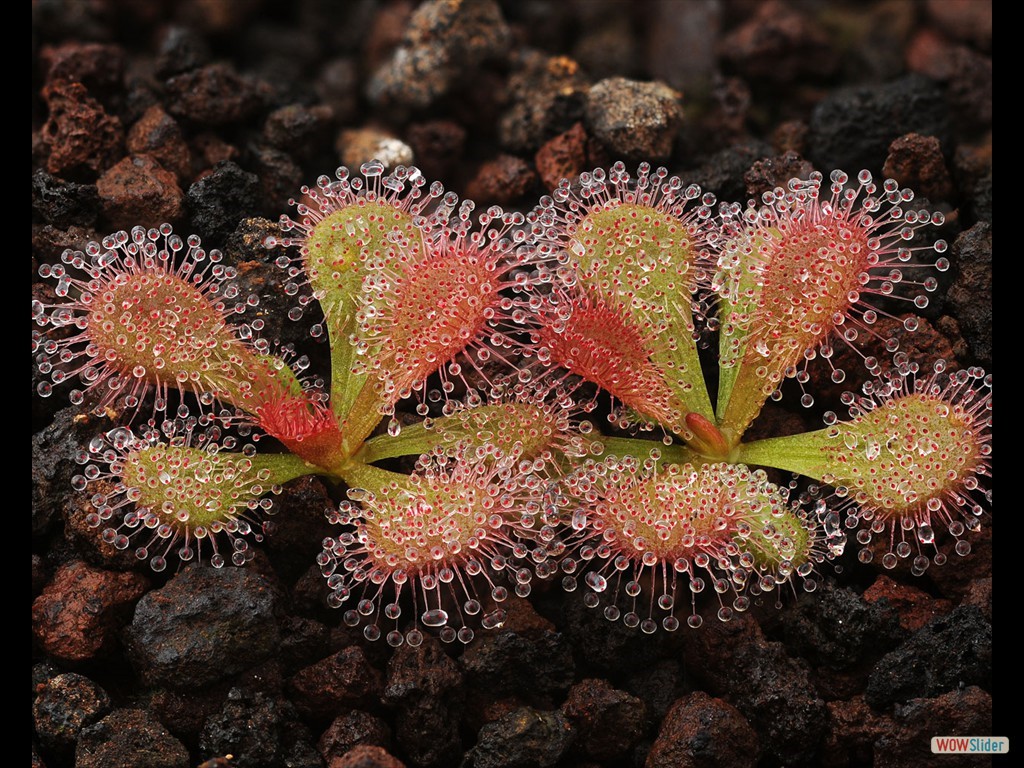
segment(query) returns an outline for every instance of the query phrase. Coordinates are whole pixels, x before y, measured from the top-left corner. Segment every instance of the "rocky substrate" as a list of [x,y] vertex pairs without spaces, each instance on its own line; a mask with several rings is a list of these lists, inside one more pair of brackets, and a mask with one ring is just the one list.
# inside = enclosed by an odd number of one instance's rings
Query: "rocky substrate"
[[[114,230],[167,222],[219,249],[261,299],[268,338],[309,347],[308,322],[289,323],[283,275],[261,244],[300,187],[346,163],[411,164],[479,205],[528,210],[561,179],[617,160],[654,162],[726,200],[742,201],[812,170],[867,168],[916,190],[923,207],[943,211],[952,267],[904,350],[992,370],[991,4],[982,0],[928,0],[918,3],[841,0],[544,1],[494,0],[318,0],[148,3],[131,0],[35,0],[32,4],[32,270]],[[506,625],[463,646],[429,638],[418,648],[367,642],[325,605],[326,587],[313,561],[329,528],[322,514],[340,495],[314,477],[296,481],[276,500],[275,529],[245,568],[191,566],[158,574],[105,544],[82,521],[88,500],[70,489],[74,452],[111,421],[70,407],[60,389],[50,399],[33,398],[32,597],[32,766],[304,768],[540,768],[774,766],[932,766],[928,740],[935,735],[1009,735],[993,727],[992,518],[971,541],[973,552],[919,577],[848,558],[824,568],[815,593],[772,595],[726,624],[709,617],[700,629],[648,636],[608,621],[554,584],[538,584],[529,599],[512,598]],[[815,376],[816,411],[771,403],[750,437],[819,428],[821,411],[859,381],[826,386]],[[948,756],[943,768],[989,764],[989,758]],[[324,363],[324,345],[310,346],[314,366]],[[46,301],[54,289],[41,281],[32,292]]]

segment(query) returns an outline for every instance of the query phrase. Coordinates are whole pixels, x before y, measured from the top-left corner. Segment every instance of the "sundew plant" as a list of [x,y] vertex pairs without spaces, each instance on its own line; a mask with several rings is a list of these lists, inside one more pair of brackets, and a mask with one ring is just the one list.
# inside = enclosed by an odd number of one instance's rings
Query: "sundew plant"
[[[612,619],[647,632],[699,626],[709,612],[724,622],[768,592],[814,588],[819,571],[851,545],[863,563],[878,556],[886,569],[906,560],[915,574],[971,551],[968,536],[990,511],[991,378],[979,369],[955,370],[943,360],[913,360],[880,330],[896,320],[910,332],[948,265],[945,242],[926,237],[943,216],[912,207],[913,193],[865,172],[795,180],[746,204],[728,203],[644,163],[631,175],[621,163],[564,181],[527,214],[475,207],[413,169],[370,162],[354,174],[344,167],[303,193],[267,245],[286,274],[295,319],[314,301],[323,315],[311,334],[329,345],[330,371],[311,372],[308,360],[263,337],[258,297],[241,295],[235,271],[195,236],[182,238],[167,225],[112,234],[39,269],[53,283],[53,302],[33,301],[33,348],[42,397],[64,388],[75,405],[118,415],[120,426],[94,437],[81,451],[74,487],[87,495],[87,524],[117,549],[129,549],[156,571],[201,558],[216,567],[245,564],[283,485],[305,475],[319,475],[338,489],[330,536],[318,558],[330,604],[369,639],[418,645],[427,631],[468,644],[477,632],[502,626],[508,595],[528,596],[536,580],[555,580]],[[744,440],[767,400],[793,391],[805,406],[813,406],[815,369],[840,385],[848,374],[833,361],[844,345],[869,377],[817,431]]]

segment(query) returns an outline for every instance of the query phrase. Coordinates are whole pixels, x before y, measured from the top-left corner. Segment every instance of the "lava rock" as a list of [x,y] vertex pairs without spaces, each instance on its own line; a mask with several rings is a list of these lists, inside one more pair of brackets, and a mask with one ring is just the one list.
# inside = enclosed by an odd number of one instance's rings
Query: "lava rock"
[[207,719],[199,740],[200,754],[209,757],[228,754],[232,755],[231,765],[240,768],[274,768],[284,765],[300,768],[318,768],[322,765],[309,730],[299,719],[293,706],[285,700],[273,698],[261,692],[248,693],[236,688],[231,690],[220,713]]
[[561,709],[577,733],[576,748],[588,757],[600,761],[616,760],[624,757],[643,735],[646,718],[646,708],[643,701],[625,692],[614,688],[607,681],[599,679],[585,679],[571,688],[567,699]]
[[80,663],[111,652],[116,646],[117,636],[133,605],[144,593],[149,583],[147,577],[134,573],[119,573],[96,569],[79,560],[60,568],[32,606],[33,635],[44,651],[60,661],[71,664]]
[[32,708],[35,733],[42,747],[60,754],[70,754],[82,729],[98,721],[111,710],[111,699],[105,690],[87,677],[74,673],[64,673],[52,678],[40,686]]
[[744,174],[747,196],[760,200],[763,193],[778,188],[788,189],[788,182],[793,179],[808,179],[810,175],[815,169],[811,164],[795,152],[790,151],[775,157],[769,157],[755,161]]
[[280,108],[270,113],[264,123],[263,138],[271,146],[299,159],[309,159],[315,152],[317,147],[325,142],[330,131],[332,113],[329,107],[322,105],[308,107],[300,104],[292,104]]
[[[985,691],[973,685],[965,688],[951,691],[933,699],[913,699],[903,706],[896,706],[894,715],[895,727],[878,738],[875,744],[873,765],[877,768],[932,768],[937,762],[930,749],[931,736],[952,734],[985,735],[993,732],[992,697]],[[941,764],[953,768],[972,768],[981,764],[991,764],[991,759],[976,755],[944,755]]]
[[586,122],[589,132],[613,154],[632,160],[657,161],[667,159],[672,151],[673,144],[682,124],[683,114],[680,102],[681,94],[661,82],[641,82],[618,77],[603,80],[592,86],[588,93],[585,108]]
[[992,626],[979,609],[972,606],[960,606],[948,615],[934,620],[880,660],[868,680],[865,697],[869,705],[879,710],[914,698],[931,697],[967,685],[976,685],[985,688],[991,688]]
[[463,677],[456,663],[447,655],[439,642],[430,636],[419,646],[403,645],[396,649],[388,665],[388,674],[383,696],[385,703],[398,706],[394,738],[414,764],[426,767],[452,765],[458,762],[463,750],[459,733],[459,725],[463,694],[462,685]]
[[95,185],[70,182],[57,178],[41,169],[35,172],[32,177],[32,209],[34,217],[57,228],[64,229],[74,225],[93,226],[96,222],[99,211],[99,198]]
[[260,182],[257,176],[244,170],[231,160],[217,164],[209,174],[201,178],[189,187],[186,196],[193,231],[216,242],[223,242],[235,228],[240,220],[251,216],[253,211],[259,209],[260,193]]
[[764,754],[781,763],[803,765],[817,763],[826,727],[825,703],[816,695],[806,663],[788,656],[782,643],[768,642],[750,614],[739,614],[727,622],[706,622],[699,631],[682,634],[684,658],[687,668],[696,679],[704,682],[708,693],[719,694],[743,714],[758,734]]
[[870,603],[883,603],[897,610],[900,629],[906,632],[916,632],[936,617],[948,614],[953,608],[951,601],[940,598],[934,598],[923,591],[911,585],[898,583],[884,574],[880,574],[875,581],[863,594],[863,599]]
[[523,198],[536,186],[538,178],[532,167],[525,160],[512,155],[502,154],[481,164],[476,174],[467,184],[466,193],[469,198],[475,200],[481,208],[492,204],[507,205]]
[[973,0],[927,0],[925,6],[928,17],[945,33],[952,37],[972,44],[983,50],[990,50],[993,32],[993,10],[991,4],[974,2]]
[[893,724],[891,718],[875,713],[864,700],[863,696],[857,696],[850,700],[828,702],[829,728],[823,755],[823,768],[854,768],[858,766],[873,764],[874,744],[891,731]]
[[44,47],[39,55],[46,70],[46,78],[50,83],[62,80],[78,82],[85,86],[93,96],[108,97],[124,87],[125,56],[124,49],[117,45],[98,43],[88,43],[68,42],[55,47]]
[[332,118],[336,124],[347,124],[353,122],[357,116],[359,107],[359,79],[356,64],[351,58],[339,58],[327,62],[321,70],[314,84],[318,97],[331,111]]
[[381,747],[370,745],[358,745],[344,755],[332,758],[327,768],[405,768],[405,764],[396,758]]
[[358,169],[363,164],[372,160],[380,160],[388,171],[400,165],[411,166],[415,159],[413,151],[409,146],[396,137],[384,131],[370,128],[360,128],[341,131],[335,144],[342,164],[351,169]]
[[158,161],[163,168],[174,173],[180,182],[190,180],[192,163],[190,151],[178,123],[157,104],[146,110],[142,116],[129,130],[127,140],[128,152],[137,155],[148,155]]
[[239,75],[230,63],[213,63],[198,69],[187,71],[172,77],[166,81],[167,109],[172,115],[193,125],[217,126],[244,121],[254,117],[265,105],[269,97],[269,86]]
[[379,105],[393,104],[417,109],[427,107],[462,83],[467,76],[487,60],[499,60],[506,55],[511,36],[498,4],[492,0],[428,0],[416,8],[409,20],[401,45],[371,79],[367,91],[370,100]]
[[812,162],[826,174],[833,169],[843,169],[854,175],[862,168],[878,168],[882,166],[891,143],[900,136],[911,133],[937,137],[944,151],[948,148],[951,134],[948,111],[942,90],[936,83],[920,75],[909,75],[885,84],[849,87],[831,92],[815,108],[811,115],[808,154]]
[[468,132],[459,123],[449,120],[437,120],[411,124],[407,130],[406,139],[416,158],[417,165],[428,179],[433,179],[450,176],[456,169],[462,157]]
[[585,170],[587,154],[587,135],[582,123],[576,123],[572,128],[546,142],[535,154],[535,165],[545,188],[552,191],[562,179],[575,179]]
[[202,67],[211,60],[210,46],[200,33],[187,26],[172,24],[163,30],[158,41],[155,69],[156,76],[165,79]]
[[202,564],[193,564],[178,572],[163,588],[150,592],[138,603],[132,623],[125,634],[129,658],[138,675],[149,685],[161,685],[182,690],[222,680],[254,666],[274,653],[281,641],[277,620],[280,599],[276,584],[252,567],[216,569]]
[[66,80],[56,80],[45,87],[42,92],[50,114],[42,129],[42,139],[49,152],[46,165],[49,172],[63,177],[90,180],[114,164],[123,155],[124,133],[121,121],[115,116],[108,114],[97,100],[91,96],[82,83]]
[[823,580],[818,589],[786,607],[783,614],[777,617],[788,650],[807,659],[816,671],[824,667],[836,670],[845,669],[873,656],[877,658],[883,649],[894,647],[904,637],[895,612],[886,604],[868,602],[851,589],[839,587],[829,580]]
[[260,180],[260,197],[264,202],[262,209],[254,212],[263,212],[271,215],[275,212],[281,212],[287,209],[289,200],[294,197],[302,182],[303,171],[290,155],[283,151],[265,146],[251,148],[252,168]]
[[[719,66],[714,44],[720,35],[722,6],[713,2],[679,3],[674,0],[655,0],[644,9],[649,16],[645,51],[646,65],[654,77],[665,82],[673,88],[685,91],[692,88],[698,92],[706,87]],[[678,55],[684,50],[687,55]]]
[[520,695],[528,700],[549,701],[554,695],[563,693],[573,684],[574,666],[569,642],[561,633],[546,631],[530,637],[504,630],[495,634],[480,634],[466,649],[459,661],[465,675],[467,687]]
[[548,57],[536,52],[529,52],[520,59],[508,81],[508,96],[510,104],[499,121],[499,136],[502,147],[512,152],[534,152],[547,140],[568,130],[576,123],[582,120],[589,90],[589,82],[576,61],[564,56]]
[[820,81],[829,77],[836,69],[839,62],[838,49],[824,29],[808,16],[778,0],[771,0],[757,5],[755,13],[743,24],[721,39],[718,49],[720,56],[745,78],[789,86],[795,82]]
[[383,683],[380,672],[370,664],[361,648],[352,645],[299,671],[289,682],[292,699],[301,713],[320,719],[333,719],[349,708],[378,704],[383,688]]
[[938,139],[933,136],[923,136],[913,133],[901,137],[892,142],[882,171],[885,176],[895,178],[902,185],[909,187],[933,201],[949,201],[953,193],[953,185],[941,151]]
[[644,768],[706,768],[732,766],[754,768],[760,756],[760,748],[757,734],[740,712],[734,707],[701,691],[697,691],[676,701],[662,722],[659,733],[648,754]]
[[990,223],[979,222],[958,237],[952,247],[952,255],[958,274],[948,293],[948,300],[956,312],[963,334],[976,358],[985,366],[990,366],[992,358],[992,228]]
[[471,768],[548,768],[556,765],[571,746],[576,735],[568,719],[559,711],[546,712],[524,707],[510,712],[495,722],[485,725],[479,732],[477,744],[466,757]]
[[147,711],[133,709],[119,709],[83,730],[76,746],[75,768],[188,768],[190,764],[189,754],[183,744],[175,738]]
[[134,155],[125,158],[106,171],[98,180],[96,187],[100,198],[105,219],[115,228],[129,229],[136,225],[155,227],[166,222],[175,223],[182,215],[184,196],[178,184],[176,174],[163,168],[157,160],[147,155]]
[[686,176],[688,180],[698,184],[705,192],[712,192],[719,200],[744,202],[748,183],[746,179],[748,172],[756,163],[773,157],[772,147],[764,141],[750,140],[716,152],[702,162],[697,170]]
[[360,710],[352,710],[337,717],[319,738],[318,749],[323,759],[329,763],[334,757],[341,757],[359,745],[376,746],[390,751],[392,744],[392,733],[387,723],[380,718]]

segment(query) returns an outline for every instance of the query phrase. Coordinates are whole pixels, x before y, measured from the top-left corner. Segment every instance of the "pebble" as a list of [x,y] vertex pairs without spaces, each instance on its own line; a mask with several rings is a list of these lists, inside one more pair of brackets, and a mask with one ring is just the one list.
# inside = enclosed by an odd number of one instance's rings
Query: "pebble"
[[157,45],[157,58],[155,64],[155,74],[163,80],[201,67],[209,63],[211,56],[209,45],[201,33],[187,26],[172,24],[162,30]]
[[333,757],[328,764],[328,768],[405,768],[406,764],[396,758],[382,747],[371,745],[358,745],[344,755]]
[[182,217],[184,197],[174,173],[162,167],[158,161],[149,155],[133,155],[124,158],[105,172],[97,181],[96,187],[101,203],[104,218],[112,228],[129,230],[136,225],[155,227],[165,222],[176,223]]
[[362,710],[354,709],[338,716],[321,735],[318,742],[318,749],[324,761],[329,763],[334,758],[343,756],[357,746],[361,745],[374,746],[389,750],[392,745],[392,736],[391,729],[383,719]]
[[373,74],[367,87],[367,93],[371,101],[379,106],[389,104],[418,109],[427,107],[463,83],[485,61],[500,60],[506,55],[511,38],[499,5],[493,0],[428,0],[416,8],[409,20],[401,44],[393,53],[388,61]]
[[538,181],[538,177],[532,166],[520,157],[507,154],[502,154],[481,164],[476,174],[466,185],[466,196],[476,202],[479,208],[485,208],[492,204],[507,206],[520,201],[534,191]]
[[808,157],[825,174],[836,168],[855,174],[863,168],[881,168],[893,140],[910,133],[936,137],[943,148],[948,148],[951,136],[948,110],[942,90],[935,82],[919,75],[912,74],[884,84],[847,87],[830,92],[813,110],[809,124]]
[[641,699],[615,688],[605,680],[587,678],[572,687],[561,710],[572,725],[577,734],[575,748],[587,757],[600,761],[623,759],[644,734],[647,714],[645,705]]
[[568,719],[559,711],[542,711],[523,706],[480,728],[476,745],[469,754],[470,766],[474,768],[549,768],[556,766],[571,746],[576,735]]
[[906,632],[916,632],[936,617],[948,614],[952,609],[952,602],[942,598],[934,598],[922,590],[908,584],[900,584],[885,574],[879,574],[872,585],[863,594],[863,599],[870,603],[883,602],[897,611],[900,629]]
[[601,81],[590,87],[585,104],[586,124],[590,132],[613,154],[631,160],[660,161],[668,158],[683,121],[680,93],[659,82],[642,82],[615,76]]
[[51,581],[32,605],[33,635],[44,651],[58,661],[68,664],[80,664],[112,651],[133,604],[144,594],[149,582],[144,575],[128,572],[120,573],[94,568],[81,561],[74,561],[58,569]]
[[348,647],[301,670],[292,677],[288,684],[296,707],[305,715],[328,720],[334,719],[348,709],[378,704],[383,688],[382,674],[369,662],[360,646]]
[[57,178],[40,168],[32,175],[32,209],[34,217],[63,230],[74,225],[89,227],[95,225],[99,211],[99,198],[95,184],[82,184]]
[[936,137],[912,133],[898,138],[892,142],[882,172],[884,176],[894,178],[903,186],[908,187],[933,202],[949,201],[953,194],[953,184],[942,153],[939,141]]
[[89,94],[85,86],[78,82],[66,80],[55,80],[43,88],[43,95],[50,115],[42,128],[42,139],[49,152],[46,165],[49,172],[58,176],[85,181],[95,179],[97,175],[114,164],[123,155],[124,131],[121,122],[116,116],[108,114],[100,103]]
[[82,729],[98,721],[111,710],[111,699],[105,690],[87,677],[72,672],[55,676],[39,687],[32,709],[35,733],[42,749],[69,756]]
[[586,169],[587,151],[587,135],[582,123],[578,122],[566,131],[544,143],[536,153],[534,161],[542,183],[548,191],[556,188],[561,179],[575,179]]
[[946,297],[957,315],[964,337],[976,359],[984,366],[990,367],[992,362],[992,328],[993,324],[992,305],[992,225],[987,222],[980,222],[958,236],[952,246],[952,259],[957,270],[957,275]]
[[573,125],[583,119],[584,107],[588,97],[589,81],[576,61],[566,56],[549,57],[537,52],[528,52],[515,61],[507,86],[509,105],[499,121],[499,139],[502,147],[511,152],[534,152],[547,140],[570,129]]
[[292,768],[321,768],[321,762],[308,727],[300,721],[294,708],[289,702],[258,691],[252,693],[236,688],[230,691],[221,711],[207,719],[199,738],[200,754],[209,757],[232,754],[232,764],[249,768],[278,768],[283,765]]
[[250,216],[259,209],[260,193],[260,181],[258,176],[241,168],[237,163],[229,160],[216,164],[211,172],[201,177],[188,188],[186,197],[192,232],[196,232],[211,243],[222,244],[235,229],[239,221]]
[[[993,733],[993,704],[991,695],[979,687],[968,685],[932,699],[915,699],[902,706],[896,706],[894,714],[895,727],[880,736],[874,745],[874,768],[934,768],[938,762],[929,749],[931,737],[937,735],[988,735]],[[942,757],[941,768],[973,768],[979,765],[989,765],[993,762],[990,757],[975,755],[950,755]]]
[[866,701],[877,710],[918,698],[931,697],[968,685],[976,685],[989,688],[992,682],[992,626],[979,609],[972,606],[960,606],[947,615],[933,620],[880,660],[870,675],[865,693]]
[[128,657],[140,678],[148,685],[161,685],[182,690],[203,686],[228,678],[254,666],[272,655],[280,644],[280,633],[276,618],[281,601],[275,583],[252,566],[216,569],[206,564],[191,564],[175,574],[164,587],[150,592],[138,603],[132,623],[125,633]]
[[127,148],[130,153],[138,155],[149,155],[159,162],[163,168],[174,173],[179,181],[183,183],[191,179],[192,165],[191,153],[178,123],[157,104],[146,110],[140,119],[129,130],[127,138]]
[[212,63],[197,69],[187,71],[169,78],[166,83],[167,109],[172,115],[192,125],[217,126],[245,121],[253,117],[264,107],[270,96],[270,88],[265,84],[239,75],[230,63]]
[[676,700],[662,722],[658,735],[647,756],[644,768],[711,768],[715,766],[731,766],[735,768],[754,768],[760,757],[761,751],[757,734],[741,713],[731,705],[702,691],[697,691]]
[[70,42],[55,46],[45,46],[40,53],[40,59],[46,70],[46,78],[50,83],[62,80],[79,82],[86,87],[91,95],[100,98],[106,98],[116,93],[124,87],[125,61],[125,53],[121,46],[101,43],[85,43]]
[[78,741],[74,764],[75,768],[190,768],[189,754],[184,745],[167,731],[165,727],[148,712],[136,709],[117,709],[98,722],[84,729]]
[[777,0],[770,0],[757,5],[755,11],[747,21],[721,38],[718,49],[723,59],[744,77],[786,86],[795,82],[822,81],[835,72],[839,63],[839,52],[829,34],[811,18],[788,4]]
[[345,129],[337,136],[336,147],[341,163],[347,167],[354,170],[372,160],[379,160],[384,164],[386,169],[391,170],[400,165],[409,166],[415,162],[415,156],[412,149],[407,144],[388,132],[372,128]]

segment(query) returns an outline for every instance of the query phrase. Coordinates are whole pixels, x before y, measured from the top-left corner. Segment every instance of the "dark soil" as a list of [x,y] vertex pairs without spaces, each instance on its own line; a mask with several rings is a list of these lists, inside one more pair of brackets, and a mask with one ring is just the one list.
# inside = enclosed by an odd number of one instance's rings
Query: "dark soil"
[[[992,8],[987,0],[687,0],[392,0],[181,0],[32,0],[32,270],[112,231],[167,221],[218,249],[263,293],[268,336],[310,347],[315,365],[325,351],[307,339],[310,324],[283,320],[292,301],[262,241],[302,185],[373,158],[413,165],[478,205],[527,210],[560,179],[616,161],[652,161],[726,200],[744,201],[809,170],[870,170],[916,190],[923,206],[945,212],[952,267],[907,349],[991,370]],[[972,540],[973,552],[919,578],[848,558],[824,567],[817,592],[771,598],[725,625],[709,617],[702,628],[648,636],[608,622],[554,585],[538,584],[528,600],[514,599],[506,627],[463,646],[429,638],[419,649],[371,643],[341,624],[314,562],[337,491],[312,478],[294,482],[279,499],[278,527],[245,569],[194,567],[158,574],[105,546],[81,523],[83,499],[71,490],[74,451],[111,423],[67,407],[66,391],[33,401],[32,607],[33,766],[159,766],[468,768],[734,766],[974,766],[991,758],[933,757],[931,735],[1009,735],[993,723],[991,515]],[[759,435],[819,427],[821,412],[802,412],[786,398],[754,425]],[[841,391],[816,390],[822,411]],[[52,296],[52,286],[38,283],[33,295]]]

